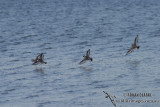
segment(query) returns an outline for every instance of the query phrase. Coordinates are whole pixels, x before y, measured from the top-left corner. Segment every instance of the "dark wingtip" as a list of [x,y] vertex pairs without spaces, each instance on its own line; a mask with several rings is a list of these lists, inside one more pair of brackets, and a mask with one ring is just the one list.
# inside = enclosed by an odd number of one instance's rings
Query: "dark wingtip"
[[81,62],[77,63],[80,65],[83,63]]
[[86,51],[89,52],[91,50],[89,49]]
[[92,57],[91,60],[92,61],[93,61]]

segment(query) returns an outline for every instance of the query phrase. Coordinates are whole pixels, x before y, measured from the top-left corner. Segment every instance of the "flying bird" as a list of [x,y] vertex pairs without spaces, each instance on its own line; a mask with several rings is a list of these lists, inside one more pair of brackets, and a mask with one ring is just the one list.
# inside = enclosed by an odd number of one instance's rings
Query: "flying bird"
[[85,58],[78,64],[83,64],[84,63],[88,60],[92,61],[92,58],[90,56],[90,49],[86,52],[86,56],[82,56]]
[[138,40],[138,34],[135,38],[134,42],[129,50],[127,51],[126,55],[127,55],[133,51],[135,49],[139,49],[140,47],[141,46],[137,46]]
[[44,62],[44,57],[43,53],[41,53],[34,59],[32,59],[33,65],[36,65],[40,63],[43,64],[47,64],[47,62]]

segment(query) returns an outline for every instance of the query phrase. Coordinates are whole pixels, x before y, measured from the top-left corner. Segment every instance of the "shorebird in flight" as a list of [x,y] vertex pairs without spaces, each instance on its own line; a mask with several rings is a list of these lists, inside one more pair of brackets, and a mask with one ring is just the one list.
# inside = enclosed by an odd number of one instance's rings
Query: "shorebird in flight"
[[44,62],[44,57],[43,53],[41,53],[34,59],[32,59],[33,65],[36,65],[40,63],[43,64],[47,64],[47,62]]
[[92,61],[92,58],[90,56],[90,49],[86,52],[86,56],[82,56],[85,58],[78,64],[83,64],[84,63],[88,60]]
[[112,96],[107,93],[108,92],[103,91],[107,96],[104,98],[109,98],[113,105],[116,107],[116,102],[115,104],[114,98],[117,98],[114,96]]
[[126,55],[127,55],[133,51],[135,49],[139,49],[140,47],[141,46],[137,46],[138,40],[138,34],[135,38],[134,42],[129,50],[127,51]]

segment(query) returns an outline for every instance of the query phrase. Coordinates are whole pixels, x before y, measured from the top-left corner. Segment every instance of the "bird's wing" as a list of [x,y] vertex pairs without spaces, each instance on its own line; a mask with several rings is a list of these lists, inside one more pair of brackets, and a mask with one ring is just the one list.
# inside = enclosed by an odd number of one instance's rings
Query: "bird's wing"
[[138,44],[138,34],[135,38],[134,42],[135,46],[137,42]]
[[35,60],[36,61],[38,61],[40,58],[40,56],[38,55]]
[[44,60],[44,54],[42,52],[41,59]]
[[86,60],[84,59],[78,64],[82,64],[86,62]]
[[86,56],[90,56],[90,49],[86,52]]
[[135,48],[131,47],[127,52],[126,55],[127,55],[132,52],[132,50]]
[[39,60],[39,56],[38,55],[35,59],[31,59],[32,62],[37,62]]
[[43,61],[44,57],[43,53],[40,53],[37,57],[38,62],[39,61]]
[[36,65],[40,62],[35,62],[31,65]]

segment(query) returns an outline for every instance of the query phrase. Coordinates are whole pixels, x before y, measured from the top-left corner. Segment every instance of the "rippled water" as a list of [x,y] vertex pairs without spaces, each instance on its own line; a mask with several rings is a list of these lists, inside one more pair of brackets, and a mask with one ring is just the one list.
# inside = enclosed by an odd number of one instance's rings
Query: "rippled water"
[[[160,1],[156,0],[75,0],[0,0],[0,60],[0,106],[3,107],[81,107],[113,107],[112,103],[107,99],[102,91],[106,91],[112,95],[116,95],[116,99],[127,98],[122,95],[125,93],[152,93],[152,97],[150,98],[129,97],[129,99],[149,99],[160,100],[160,60],[159,56],[160,48]],[[159,107],[160,103],[116,103],[118,107]],[[139,35],[139,41],[140,49],[135,51],[127,56],[124,55],[130,47],[136,35]],[[36,57],[36,56],[43,51],[47,65],[32,65],[31,59]],[[91,49],[91,57],[93,58],[93,62],[87,62],[82,65],[77,64],[84,58],[82,57],[88,49]]]

